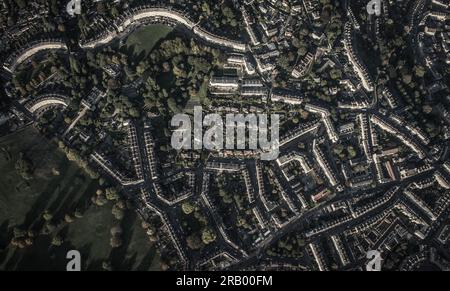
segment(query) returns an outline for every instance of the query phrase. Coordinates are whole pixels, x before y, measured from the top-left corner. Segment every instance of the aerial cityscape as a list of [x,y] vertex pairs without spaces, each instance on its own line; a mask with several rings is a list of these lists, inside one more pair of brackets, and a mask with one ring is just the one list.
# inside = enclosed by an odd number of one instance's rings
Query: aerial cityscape
[[450,271],[450,0],[19,0],[1,0],[0,15],[0,270],[214,271]]

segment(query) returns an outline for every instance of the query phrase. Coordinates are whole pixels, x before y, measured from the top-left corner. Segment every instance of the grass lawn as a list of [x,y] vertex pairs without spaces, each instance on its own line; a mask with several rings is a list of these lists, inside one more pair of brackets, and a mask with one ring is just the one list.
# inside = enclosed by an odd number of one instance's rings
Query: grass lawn
[[149,25],[138,29],[129,35],[125,43],[127,50],[133,49],[133,54],[139,58],[143,58],[148,56],[148,55],[154,47],[161,39],[165,38],[168,34],[172,32],[172,28],[164,25],[157,24],[153,25]]
[[[79,250],[82,257],[82,269],[101,270],[103,261],[110,261],[114,269],[139,270],[159,270],[159,260],[154,248],[140,225],[140,221],[132,210],[127,211],[124,220],[117,222],[111,213],[112,202],[102,207],[91,205],[90,199],[98,188],[97,182],[89,178],[73,163],[67,160],[63,152],[42,136],[31,126],[22,131],[0,138],[0,270],[64,270],[67,262],[65,257],[68,250]],[[18,227],[24,230],[39,229],[42,224],[42,211],[49,210],[54,216],[53,221],[60,221],[66,213],[73,213],[76,208],[85,209],[82,218],[77,218],[72,224],[65,224],[57,228],[57,232],[65,241],[59,248],[51,245],[52,236],[41,235],[36,238],[32,246],[22,249],[17,248],[9,244],[13,234],[13,228]],[[34,170],[33,179],[27,181],[17,174],[14,165],[20,152],[24,153],[32,162]],[[110,228],[120,222],[123,229],[123,246],[113,250],[110,246]]]
[[[41,212],[47,209],[57,210],[66,204],[72,204],[71,198],[79,198],[94,182],[84,176],[77,166],[66,159],[64,153],[59,150],[32,127],[28,127],[23,131],[4,137],[0,141],[0,224],[6,223],[10,226],[22,226],[31,227]],[[15,162],[20,152],[24,153],[32,161],[34,169],[34,179],[26,181],[15,170]],[[59,195],[60,193],[71,194],[70,195]],[[83,188],[77,189],[78,185]]]

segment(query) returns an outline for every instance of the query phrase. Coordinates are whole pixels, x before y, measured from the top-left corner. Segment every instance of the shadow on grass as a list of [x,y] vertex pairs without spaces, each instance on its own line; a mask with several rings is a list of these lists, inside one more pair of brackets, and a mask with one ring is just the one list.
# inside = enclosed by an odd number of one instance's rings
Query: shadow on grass
[[145,256],[142,260],[141,263],[137,266],[136,270],[141,271],[147,271],[152,267],[153,261],[155,257],[156,253],[156,249],[153,247]]
[[66,257],[68,251],[73,250],[77,250],[81,253],[82,270],[84,270],[83,259],[89,257],[91,250],[91,245],[89,244],[77,249],[70,242],[65,242],[60,246],[52,246],[51,244],[52,236],[46,236],[44,237],[40,237],[36,240],[34,245],[25,249],[16,249],[12,250],[14,253],[5,265],[5,270],[30,271],[66,271],[66,266],[69,261]]
[[123,230],[122,237],[121,235],[122,240],[122,244],[119,248],[113,249],[110,256],[110,260],[114,270],[130,270],[135,262],[136,259],[134,254],[132,259],[126,260],[128,250],[134,231],[134,227],[129,226],[134,226],[137,218],[137,216],[135,212],[131,210],[127,210],[126,214],[120,223],[120,225]]
[[[49,209],[54,214],[56,219],[63,219],[65,214],[73,214],[77,208],[83,211],[89,206],[89,202],[98,185],[97,182],[88,178],[83,174],[80,173],[75,176],[76,182],[74,182],[72,186],[68,185],[69,186],[61,190],[58,199],[53,202]],[[82,187],[88,182],[90,182],[86,187]]]
[[[69,177],[69,173],[65,172],[63,177],[56,178],[51,181],[44,190],[39,196],[32,206],[30,211],[26,214],[23,226],[27,227],[33,226],[36,222],[40,220],[42,214],[47,208],[49,201],[53,196],[55,192],[55,189],[58,189],[58,192],[61,193],[60,185],[62,181]],[[69,170],[70,165],[68,161],[63,159],[58,167],[65,168]]]
[[[9,228],[9,220],[5,220],[7,221],[3,221],[3,222],[0,226],[0,251],[4,250],[7,246],[9,243],[9,239],[11,232]],[[0,256],[0,260],[1,262],[1,258]]]
[[[96,180],[91,180],[81,173],[73,175],[69,173],[62,178],[52,181],[39,196],[26,216],[23,226],[25,228],[33,227],[33,229],[39,229],[42,225],[41,214],[48,209],[53,216],[53,220],[56,221],[62,220],[66,214],[73,214],[77,208],[83,211],[89,206],[90,199],[98,184]],[[68,183],[61,189],[61,181],[72,181]],[[48,206],[50,200],[56,196],[56,199]],[[90,181],[90,184],[85,188],[82,186]],[[73,181],[75,179],[79,181]]]

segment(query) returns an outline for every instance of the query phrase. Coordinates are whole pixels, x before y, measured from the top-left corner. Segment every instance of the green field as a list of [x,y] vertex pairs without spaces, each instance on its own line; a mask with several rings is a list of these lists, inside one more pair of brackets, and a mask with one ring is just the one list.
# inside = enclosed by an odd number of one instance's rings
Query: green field
[[160,40],[165,38],[168,34],[172,32],[172,28],[164,25],[154,24],[156,25],[151,25],[140,28],[135,31],[128,36],[125,43],[127,50],[132,50],[133,54],[139,58],[146,57]]
[[[55,145],[43,137],[32,127],[0,139],[0,270],[64,270],[67,262],[65,257],[68,250],[79,250],[82,257],[82,269],[101,270],[103,261],[109,261],[115,270],[154,270],[159,268],[158,256],[140,225],[140,221],[132,210],[128,211],[122,221],[117,221],[111,213],[112,203],[100,207],[91,204],[90,199],[99,187],[97,182],[87,177],[77,165],[67,160],[63,152]],[[35,239],[33,245],[20,249],[10,244],[14,228],[38,231],[43,227],[42,213],[48,209],[54,216],[52,220],[58,225],[53,235],[38,235]],[[15,163],[21,151],[32,163],[34,171],[32,180],[24,180],[15,169]],[[123,246],[112,250],[110,243],[110,228],[117,224],[121,225],[124,232],[122,236]],[[77,218],[71,224],[59,223],[66,213],[73,213],[76,209],[82,209],[83,217]],[[63,238],[64,242],[60,247],[51,246],[51,240],[56,233]]]

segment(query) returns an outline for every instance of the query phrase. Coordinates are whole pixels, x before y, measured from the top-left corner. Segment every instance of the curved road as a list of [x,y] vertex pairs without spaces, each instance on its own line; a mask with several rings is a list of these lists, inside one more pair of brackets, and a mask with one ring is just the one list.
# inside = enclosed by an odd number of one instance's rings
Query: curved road
[[67,46],[64,42],[56,40],[49,40],[45,41],[42,41],[30,46],[23,50],[18,53],[11,56],[5,61],[4,65],[4,69],[11,73],[14,72],[18,65],[19,65],[36,54],[42,51],[47,50],[68,50]]
[[[165,8],[143,7],[145,8],[137,8],[127,12],[119,19],[119,23],[113,26],[111,30],[105,32],[91,40],[79,43],[82,49],[90,49],[110,43],[122,34],[127,34],[131,31],[127,29],[135,25],[144,24],[147,19],[169,19],[188,28],[198,37],[212,44],[234,50],[240,52],[245,52],[249,49],[245,43],[227,39],[213,34],[203,29],[179,12]],[[68,51],[68,47],[63,41],[57,40],[45,40],[36,43],[9,57],[3,64],[3,68],[10,73],[14,72],[18,65],[40,52],[46,50],[54,50],[52,51],[63,50]]]
[[122,34],[127,31],[127,29],[134,25],[142,23],[149,19],[169,19],[188,28],[188,29],[193,31],[194,34],[206,41],[218,46],[230,48],[236,51],[244,52],[247,51],[247,45],[243,43],[218,36],[204,30],[181,13],[170,9],[164,8],[145,7],[143,8],[137,8],[130,11],[132,12],[126,12],[125,16],[119,19],[119,23],[115,24],[115,29],[107,31],[98,36],[93,39],[80,44],[81,48],[85,49],[92,48],[109,43]]

